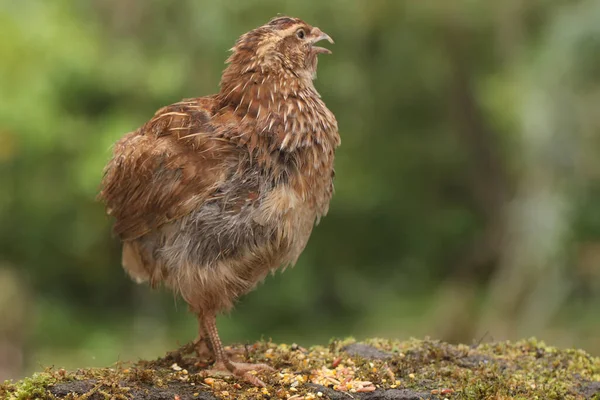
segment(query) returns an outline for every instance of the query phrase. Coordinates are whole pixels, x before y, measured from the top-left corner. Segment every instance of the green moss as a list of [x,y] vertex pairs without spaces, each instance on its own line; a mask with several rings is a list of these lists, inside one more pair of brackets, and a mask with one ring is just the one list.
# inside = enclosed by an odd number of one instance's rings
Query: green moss
[[120,399],[141,398],[153,394],[171,398],[180,397],[201,398],[203,392],[212,392],[217,398],[228,399],[290,398],[316,398],[318,390],[325,399],[331,390],[354,392],[395,389],[409,389],[438,398],[482,399],[577,399],[594,398],[600,387],[600,364],[600,360],[578,350],[560,350],[533,339],[513,343],[505,342],[477,346],[455,345],[429,340],[397,341],[371,338],[364,343],[378,350],[376,359],[364,358],[360,355],[350,356],[343,349],[356,341],[352,339],[330,341],[329,346],[315,346],[307,350],[291,345],[262,342],[247,348],[239,347],[232,349],[239,353],[239,358],[249,362],[267,362],[280,372],[260,375],[268,387],[263,389],[255,388],[231,378],[215,377],[211,379],[196,373],[199,369],[196,358],[170,356],[150,362],[142,362],[129,366],[123,364],[110,368],[82,370],[72,373],[45,372],[15,383],[6,383],[0,386],[0,398],[23,399],[70,398],[68,400],[85,400],[96,394],[94,398]]
[[17,400],[26,400],[43,399],[51,397],[47,390],[48,387],[58,381],[54,374],[49,371],[40,373],[36,373],[14,384],[8,381],[3,384],[0,384],[0,399]]

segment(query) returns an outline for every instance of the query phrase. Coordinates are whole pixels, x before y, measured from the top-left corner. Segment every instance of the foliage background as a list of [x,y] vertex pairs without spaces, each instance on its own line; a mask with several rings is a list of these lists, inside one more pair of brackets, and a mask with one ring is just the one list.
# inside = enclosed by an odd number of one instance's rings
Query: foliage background
[[600,2],[593,0],[420,1],[346,0],[315,1],[89,0],[0,0],[0,333],[0,378],[18,377],[44,366],[83,367],[156,356],[195,337],[195,322],[182,302],[166,292],[156,293],[130,282],[120,267],[120,246],[110,233],[110,221],[95,198],[112,142],[149,119],[157,108],[184,98],[215,93],[227,53],[237,37],[280,13],[298,16],[328,32],[336,41],[333,56],[321,57],[317,87],[337,117],[343,141],[336,160],[336,194],[328,216],[319,225],[297,267],[270,278],[257,290],[244,298],[232,314],[219,319],[223,340],[251,342],[262,337],[308,345],[335,336],[424,336],[468,343],[536,335],[554,345],[580,347],[600,356],[600,190],[598,153],[600,146]]

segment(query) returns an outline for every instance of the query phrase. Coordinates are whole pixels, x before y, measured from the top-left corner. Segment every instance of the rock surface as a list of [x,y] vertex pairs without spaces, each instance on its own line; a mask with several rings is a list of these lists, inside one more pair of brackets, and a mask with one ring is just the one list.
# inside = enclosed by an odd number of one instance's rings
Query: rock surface
[[194,358],[173,353],[155,361],[116,365],[112,368],[91,369],[68,372],[61,370],[49,370],[18,382],[0,385],[0,399],[32,399],[97,400],[111,399],[160,400],[271,399],[309,400],[314,399],[408,400],[429,399],[529,399],[600,399],[600,360],[578,350],[559,350],[532,339],[515,343],[497,343],[474,346],[456,345],[427,340],[396,341],[373,339],[358,344],[352,340],[334,341],[328,347],[316,346],[307,350],[295,345],[279,345],[263,342],[250,346],[229,348],[234,357],[251,362],[267,362],[280,372],[260,374],[268,387],[257,388],[229,377],[208,377],[197,372],[207,367]]

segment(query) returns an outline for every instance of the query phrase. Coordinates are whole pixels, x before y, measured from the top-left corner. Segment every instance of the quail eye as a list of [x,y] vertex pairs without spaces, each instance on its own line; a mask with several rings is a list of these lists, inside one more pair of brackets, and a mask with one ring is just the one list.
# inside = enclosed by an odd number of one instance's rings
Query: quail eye
[[304,39],[305,37],[305,33],[303,29],[301,29],[297,31],[296,34],[299,39]]

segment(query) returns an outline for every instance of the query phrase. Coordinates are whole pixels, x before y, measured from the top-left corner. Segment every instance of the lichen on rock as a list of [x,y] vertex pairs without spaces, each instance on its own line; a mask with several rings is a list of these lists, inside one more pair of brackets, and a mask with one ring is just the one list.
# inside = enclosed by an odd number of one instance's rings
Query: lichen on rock
[[600,359],[579,350],[560,350],[533,339],[513,343],[507,342],[476,345],[456,345],[430,340],[415,340],[403,341],[372,339],[359,343],[351,339],[333,341],[327,346],[315,346],[308,349],[295,345],[260,342],[250,346],[239,346],[228,348],[233,357],[252,362],[267,362],[279,372],[260,374],[261,379],[267,383],[267,388],[258,388],[229,377],[211,377],[199,372],[206,367],[193,357],[185,357],[175,352],[155,361],[143,361],[130,365],[122,363],[110,368],[86,369],[70,372],[62,370],[48,370],[15,383],[7,382],[0,386],[0,398],[13,400],[44,399],[85,400],[123,399],[146,399],[157,400],[270,399],[306,400],[315,399],[384,399],[388,400],[433,399],[600,399]]

